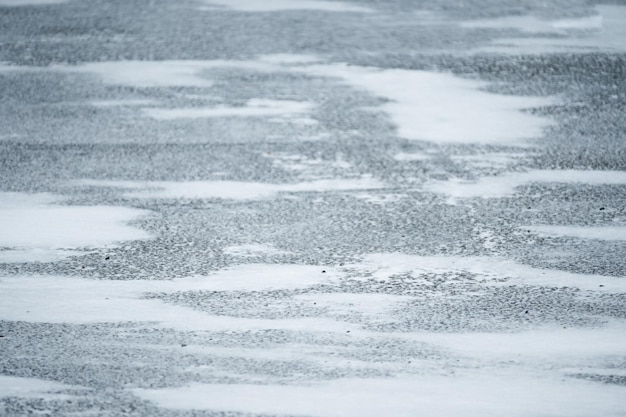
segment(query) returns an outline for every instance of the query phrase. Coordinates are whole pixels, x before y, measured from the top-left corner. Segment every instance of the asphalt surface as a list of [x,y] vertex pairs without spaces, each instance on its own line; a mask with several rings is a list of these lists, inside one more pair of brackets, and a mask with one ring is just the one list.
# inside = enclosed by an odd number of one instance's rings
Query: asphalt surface
[[[0,307],[0,376],[37,379],[68,385],[16,393],[0,380],[0,416],[45,415],[109,416],[370,415],[329,397],[327,407],[312,406],[327,399],[322,394],[274,408],[252,401],[243,386],[289,387],[263,395],[279,404],[292,387],[315,387],[342,381],[437,380],[481,386],[473,376],[500,375],[500,383],[483,385],[485,392],[509,380],[526,404],[498,404],[490,396],[449,409],[445,399],[422,408],[399,394],[378,402],[391,401],[386,415],[626,415],[626,257],[626,181],[618,179],[626,168],[626,52],[612,49],[564,50],[557,53],[490,53],[480,51],[500,39],[585,37],[597,27],[534,33],[509,27],[466,27],[460,23],[507,16],[535,16],[543,22],[581,19],[598,14],[594,1],[360,1],[368,13],[313,10],[241,11],[190,1],[76,1],[54,4],[0,6],[0,197],[10,207],[15,196],[50,194],[64,207],[120,207],[144,211],[120,223],[148,234],[149,238],[111,238],[108,244],[51,245],[80,252],[50,260],[7,260],[1,257],[29,246],[6,238],[0,246],[0,297],[11,309]],[[479,90],[493,95],[547,98],[554,102],[518,111],[550,122],[541,135],[514,142],[471,143],[405,138],[386,106],[394,100],[336,78],[317,75],[303,56],[312,56],[320,65],[443,73],[482,83]],[[192,75],[212,84],[142,86],[150,70],[140,70],[134,82],[107,81],[105,71],[80,70],[89,63],[128,61],[196,61],[256,62],[247,68],[237,64],[203,66]],[[613,181],[527,181],[504,196],[457,198],[428,186],[545,171],[606,171]],[[258,99],[314,102],[314,110],[278,121],[269,116],[217,116],[158,120],[145,109],[248,108]],[[179,192],[168,196],[146,197],[150,189],[196,181],[220,182],[226,190],[245,183],[279,184],[278,191],[259,198],[199,197]],[[254,274],[284,265],[307,267],[303,285],[259,285]],[[205,403],[187,402],[188,407],[159,401],[159,391],[206,384]],[[127,319],[86,307],[100,293],[120,294],[119,309],[130,296]],[[226,271],[253,284],[168,287],[161,282],[218,277]],[[546,389],[565,389],[564,397],[534,399],[523,390],[551,377],[558,381]],[[268,70],[260,67],[261,57],[275,54],[299,55],[301,61]],[[182,314],[172,318],[135,313],[153,301]],[[217,386],[233,386],[232,401],[209,403]],[[310,186],[319,181],[364,181],[356,187]],[[63,280],[84,280],[94,286],[73,293]],[[575,236],[600,227],[613,238]],[[192,324],[199,313],[226,325]],[[543,226],[568,226],[566,232],[536,232]],[[357,381],[342,391],[348,397],[362,388]],[[138,281],[138,290],[115,286],[122,281]],[[29,278],[33,297],[18,282]],[[77,227],[90,236],[90,222]],[[59,286],[47,286],[46,279],[59,279]],[[41,316],[27,318],[37,308]]]

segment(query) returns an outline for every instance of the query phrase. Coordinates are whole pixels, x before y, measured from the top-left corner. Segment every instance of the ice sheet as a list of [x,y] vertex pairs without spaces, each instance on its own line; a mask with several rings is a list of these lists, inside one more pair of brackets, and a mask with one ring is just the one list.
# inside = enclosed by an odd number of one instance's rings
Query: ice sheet
[[513,172],[498,176],[482,177],[475,181],[461,180],[456,178],[446,181],[425,184],[424,189],[428,191],[448,195],[455,198],[496,198],[509,196],[514,194],[517,187],[533,183],[555,183],[601,185],[621,185],[626,184],[626,171],[568,170],[535,170],[526,172]]
[[162,407],[185,410],[200,409],[249,413],[325,417],[364,417],[463,416],[489,417],[494,416],[546,417],[557,416],[586,417],[590,415],[601,415],[610,417],[623,415],[623,399],[626,394],[626,387],[575,380],[564,381],[558,377],[535,377],[495,371],[493,375],[478,373],[465,373],[455,376],[422,376],[391,378],[340,379],[303,385],[192,384],[185,387],[161,389],[134,389],[134,393],[143,399],[151,401]]
[[317,0],[264,0],[260,1],[256,0],[203,0],[207,3],[226,7],[234,10],[248,12],[265,12],[289,10],[314,10],[332,12],[350,12],[367,13],[372,11],[371,9],[354,4],[345,2]]
[[[571,29],[589,29],[586,31],[578,33],[571,32],[566,36],[555,38],[543,38],[539,37],[527,38],[497,39],[491,46],[479,48],[474,52],[481,52],[511,54],[537,54],[560,53],[611,52],[626,52],[626,6],[620,5],[598,5],[596,8],[599,16],[590,17],[585,21],[560,21],[554,22],[556,30]],[[598,30],[589,30],[594,28]]]
[[54,393],[59,391],[70,390],[83,389],[82,387],[64,384],[52,381],[44,380],[40,379],[0,375],[0,398],[5,397],[35,398],[52,399],[68,399],[72,397],[69,395]]
[[570,237],[582,239],[611,240],[614,241],[626,241],[626,226],[599,226],[595,227],[589,226],[523,226],[523,230],[529,230],[534,233],[551,236],[562,237]]
[[291,117],[310,113],[315,106],[314,103],[285,100],[251,99],[243,106],[236,107],[226,106],[179,108],[166,109],[164,108],[147,108],[142,110],[146,115],[154,119],[161,120],[168,120],[196,118],[229,117],[249,117],[270,116]]
[[488,84],[480,81],[465,79],[444,73],[406,70],[384,70],[373,68],[334,64],[292,68],[293,71],[304,72],[311,75],[337,78],[351,86],[368,92],[390,101],[379,107],[389,114],[398,131],[398,135],[403,138],[447,143],[513,144],[524,144],[524,140],[542,136],[544,129],[554,123],[549,119],[521,112],[522,110],[556,103],[555,98],[541,97],[526,97],[494,94],[482,90]]
[[137,190],[126,194],[131,197],[144,198],[184,198],[205,199],[216,198],[221,199],[250,200],[276,197],[279,193],[318,192],[324,192],[371,189],[383,188],[383,184],[379,181],[368,177],[364,177],[356,179],[337,179],[321,180],[289,184],[278,184],[226,181],[165,182],[104,181],[96,180],[80,180],[73,183],[79,185],[105,187],[112,187]]
[[107,206],[66,206],[53,204],[60,200],[49,194],[33,194],[2,192],[0,197],[0,246],[9,250],[0,251],[0,262],[39,261],[50,261],[77,254],[73,249],[85,249],[114,246],[116,242],[149,239],[151,235],[140,229],[127,224],[149,214],[148,211],[123,207]]

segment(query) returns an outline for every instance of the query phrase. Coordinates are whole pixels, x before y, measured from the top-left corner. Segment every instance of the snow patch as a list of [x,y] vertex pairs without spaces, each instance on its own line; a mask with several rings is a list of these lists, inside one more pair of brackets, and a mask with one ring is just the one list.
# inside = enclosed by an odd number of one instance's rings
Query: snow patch
[[568,32],[567,36],[546,38],[539,37],[527,38],[497,39],[490,46],[478,48],[473,52],[480,52],[510,54],[538,54],[561,53],[610,52],[626,52],[626,6],[616,5],[597,5],[596,9],[599,15],[579,20],[565,20],[553,22],[554,30],[559,31],[578,29],[585,29],[576,33]]
[[130,107],[139,106],[154,105],[159,103],[155,100],[145,99],[121,99],[119,100],[98,100],[89,102],[89,104],[95,107],[100,107],[104,108],[113,107]]
[[94,180],[81,180],[72,182],[77,185],[131,189],[138,190],[127,194],[128,197],[147,198],[166,198],[219,199],[252,200],[276,197],[279,193],[322,192],[357,190],[383,188],[383,183],[369,177],[364,177],[357,179],[333,179],[287,184],[276,184],[228,181],[161,182],[108,181]]
[[512,374],[503,371],[490,375],[466,372],[456,376],[434,376],[430,375],[394,378],[376,378],[342,379],[313,383],[309,385],[211,384],[194,383],[185,387],[158,389],[136,389],[132,392],[145,400],[152,401],[161,407],[184,410],[194,410],[231,411],[255,414],[288,415],[324,417],[405,417],[417,415],[424,416],[509,416],[513,417],[544,416],[560,416],[585,417],[590,415],[617,416],[623,415],[623,399],[626,394],[626,387],[600,384],[575,379],[564,381],[559,377],[548,377],[542,378]]
[[433,157],[432,155],[425,153],[406,153],[402,152],[394,155],[393,158],[397,161],[405,162],[406,161],[427,161],[432,159]]
[[74,396],[56,393],[60,391],[69,390],[86,389],[79,386],[68,385],[52,381],[33,378],[20,377],[0,375],[0,398],[12,397],[29,398],[42,398],[46,400],[60,400],[72,398]]
[[485,144],[522,143],[522,140],[541,136],[545,128],[553,124],[549,119],[521,112],[526,109],[554,104],[556,99],[544,97],[524,97],[493,94],[482,90],[488,83],[456,77],[450,74],[408,70],[384,70],[376,68],[359,67],[342,64],[312,66],[291,69],[311,75],[336,78],[353,87],[364,90],[389,101],[380,107],[388,113],[398,130],[398,135],[403,138],[447,143],[476,143]]
[[221,117],[248,117],[271,116],[278,116],[286,118],[299,115],[310,113],[315,106],[313,103],[284,100],[250,99],[244,106],[235,107],[229,106],[199,107],[167,109],[161,108],[149,108],[143,109],[144,114],[154,119],[161,120],[166,120]]
[[0,252],[0,262],[14,262],[35,261],[50,262],[80,253],[71,249],[90,249],[109,246],[121,241],[149,239],[150,235],[142,230],[126,224],[148,214],[148,211],[123,207],[105,206],[66,206],[53,204],[62,200],[49,194],[34,194],[3,192],[0,196],[0,247],[9,249]]
[[314,10],[330,12],[348,12],[367,13],[372,12],[372,9],[343,2],[335,1],[313,0],[265,0],[261,1],[255,0],[203,0],[207,3],[226,7],[237,11],[250,12],[266,12],[296,10]]
[[580,184],[599,185],[626,185],[626,171],[543,170],[535,170],[526,172],[517,173],[513,172],[498,176],[482,177],[474,181],[455,179],[427,184],[423,187],[427,191],[448,195],[455,198],[497,198],[510,196],[514,194],[517,187],[537,182],[544,183]]
[[[99,75],[104,83],[140,87],[210,87],[213,83],[203,73],[216,68],[232,68],[271,73],[282,72],[337,79],[354,88],[361,89],[388,101],[379,108],[388,113],[398,130],[398,135],[403,138],[447,143],[522,144],[524,140],[541,136],[545,128],[554,124],[550,119],[523,112],[523,110],[554,104],[557,100],[547,97],[526,97],[496,94],[483,91],[488,82],[460,78],[450,74],[424,71],[383,69],[342,64],[314,65],[315,58],[307,55],[267,55],[254,60],[232,61],[225,60],[203,61],[126,61],[91,63],[76,66],[54,65],[45,70],[82,72]],[[194,117],[277,115],[281,113],[307,113],[313,104],[305,102],[280,102],[273,100],[249,101],[247,106],[239,108],[220,106],[205,108],[167,109],[145,109],[146,115],[163,120]],[[34,67],[17,67],[3,66],[0,71],[40,71]],[[305,119],[308,124],[312,119]]]
[[538,361],[545,364],[552,362],[575,362],[585,366],[591,361],[604,357],[610,357],[623,354],[626,343],[626,326],[623,321],[613,322],[602,328],[556,328],[552,327],[516,333],[433,333],[423,334],[415,333],[410,336],[416,340],[431,343],[462,355],[476,357],[489,361],[508,360],[512,359]]
[[255,291],[305,288],[339,279],[343,274],[332,268],[321,268],[316,266],[294,265],[247,264],[221,270],[209,276],[200,276],[169,281],[132,280],[128,281],[115,281],[95,280],[71,277],[37,276],[6,277],[0,278],[0,320],[57,323],[134,322],[154,322],[159,326],[183,330],[212,331],[279,329],[299,331],[346,332],[350,325],[322,318],[299,318],[279,320],[242,318],[207,314],[190,308],[168,304],[157,299],[145,299],[145,293],[173,293],[187,291]]
[[24,6],[39,5],[43,5],[58,4],[65,3],[69,0],[0,0],[0,6],[9,7]]
[[522,228],[537,234],[546,236],[565,237],[572,237],[580,239],[590,239],[616,241],[626,241],[626,226],[601,226],[597,227],[587,226],[523,226]]
[[207,67],[207,61],[112,61],[108,62],[87,63],[75,66],[61,65],[54,65],[49,68],[54,70],[76,72],[91,73],[99,75],[105,84],[122,85],[137,87],[210,87],[214,83],[210,80],[202,77],[202,70]]
[[565,271],[535,268],[504,259],[487,257],[435,256],[425,256],[409,255],[398,253],[367,254],[360,263],[347,266],[347,269],[362,273],[363,279],[370,277],[380,281],[386,281],[395,276],[406,274],[412,274],[417,281],[421,274],[440,274],[454,272],[463,272],[476,275],[476,279],[488,285],[522,285],[579,288],[586,290],[621,293],[626,291],[626,277],[615,277],[596,275],[578,274]]
[[492,19],[483,19],[463,22],[459,23],[461,27],[468,28],[516,29],[528,33],[553,33],[562,34],[569,30],[597,30],[603,28],[603,17],[599,15],[572,19],[550,20],[539,19],[533,16],[509,16]]
[[407,194],[401,194],[393,193],[395,194],[382,193],[352,193],[351,196],[356,199],[364,201],[371,204],[380,205],[397,202],[407,197]]

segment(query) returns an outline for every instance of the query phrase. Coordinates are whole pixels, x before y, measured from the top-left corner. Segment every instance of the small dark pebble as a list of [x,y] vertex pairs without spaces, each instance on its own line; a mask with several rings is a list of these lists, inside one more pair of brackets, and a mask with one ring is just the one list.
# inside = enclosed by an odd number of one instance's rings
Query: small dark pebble
[[525,314],[528,314],[530,312],[527,310],[526,309]]
[[107,256],[103,259],[107,260],[110,260],[110,256]]
[[186,344],[181,344],[181,347],[185,347],[188,345]]
[[350,333],[349,329],[346,333]]
[[599,287],[603,287],[605,286],[601,284],[600,286],[599,284]]
[[605,210],[605,209],[606,208],[602,207],[598,210],[602,211]]
[[326,271],[324,270],[322,270],[322,273],[326,273]]
[[4,338],[5,336],[0,334],[0,338]]

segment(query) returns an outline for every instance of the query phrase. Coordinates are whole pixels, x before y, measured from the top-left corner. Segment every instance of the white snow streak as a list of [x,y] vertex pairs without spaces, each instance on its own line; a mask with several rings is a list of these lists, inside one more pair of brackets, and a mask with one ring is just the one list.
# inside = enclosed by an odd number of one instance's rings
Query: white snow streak
[[587,184],[592,185],[626,185],[626,171],[562,170],[534,170],[520,173],[512,172],[497,176],[482,177],[475,181],[463,180],[455,178],[447,181],[436,182],[424,185],[425,190],[432,192],[448,195],[455,198],[497,198],[510,196],[514,194],[517,187],[535,183]]
[[368,13],[372,11],[371,9],[349,3],[336,1],[314,0],[215,0],[203,0],[207,3],[226,7],[237,11],[250,12],[266,12],[296,10],[313,10],[331,12],[349,12]]
[[44,380],[40,379],[0,375],[0,398],[7,397],[34,398],[42,398],[46,400],[60,400],[72,398],[73,396],[57,393],[58,391],[84,389],[83,387],[63,384],[57,382]]
[[393,378],[376,378],[340,379],[303,385],[192,384],[187,387],[159,389],[134,389],[135,394],[162,407],[187,410],[200,409],[249,413],[326,417],[413,417],[418,409],[420,416],[477,416],[486,417],[505,416],[517,417],[538,416],[553,417],[566,415],[574,417],[585,417],[591,415],[617,416],[623,413],[623,398],[626,394],[626,387],[576,380],[561,381],[559,377],[546,377],[540,378],[523,375],[509,374],[504,370],[492,375],[467,372],[457,376],[420,376]]
[[146,115],[154,119],[161,120],[189,119],[200,118],[229,117],[244,117],[277,116],[287,118],[299,115],[304,115],[310,113],[314,107],[313,103],[284,100],[250,99],[244,106],[235,107],[229,106],[179,108],[168,109],[164,108],[147,108],[142,110]]
[[75,181],[74,184],[79,185],[103,187],[110,187],[136,190],[125,195],[130,197],[145,198],[166,198],[219,199],[248,200],[262,199],[275,197],[281,193],[320,192],[345,191],[383,188],[383,183],[368,177],[363,177],[356,179],[337,179],[321,180],[289,184],[277,184],[246,182],[226,181],[158,182],[112,181],[90,180],[83,180]]
[[[598,5],[596,8],[599,16],[593,16],[585,19],[575,20],[556,21],[546,24],[552,26],[555,31],[567,31],[568,36],[544,38],[545,37],[497,39],[489,46],[478,48],[472,52],[480,52],[511,54],[540,54],[563,53],[610,52],[626,52],[626,6],[618,5]],[[491,26],[512,22],[492,21]],[[517,27],[523,26],[521,22],[516,22]],[[578,32],[571,31],[578,28]],[[536,31],[531,29],[527,32]],[[524,24],[529,25],[528,21]]]
[[563,226],[547,225],[545,226],[523,226],[522,228],[537,234],[542,235],[561,237],[570,237],[582,239],[590,239],[614,241],[626,241],[626,226]]
[[292,68],[292,70],[317,76],[337,78],[353,87],[364,90],[376,96],[386,99],[390,102],[379,107],[387,112],[396,126],[400,137],[409,139],[448,143],[513,144],[524,144],[523,140],[541,136],[545,128],[554,124],[549,119],[524,113],[524,109],[554,104],[556,100],[546,97],[523,97],[494,94],[481,90],[489,84],[484,82],[460,78],[450,74],[411,70],[383,70],[376,68],[362,67],[334,64]]
[[0,252],[0,262],[51,261],[82,253],[73,249],[90,249],[102,247],[113,247],[116,242],[135,240],[149,239],[151,235],[140,229],[126,224],[147,215],[148,211],[123,207],[107,206],[67,206],[55,204],[59,199],[49,194],[32,194],[4,192],[0,194],[0,247],[9,248]]

